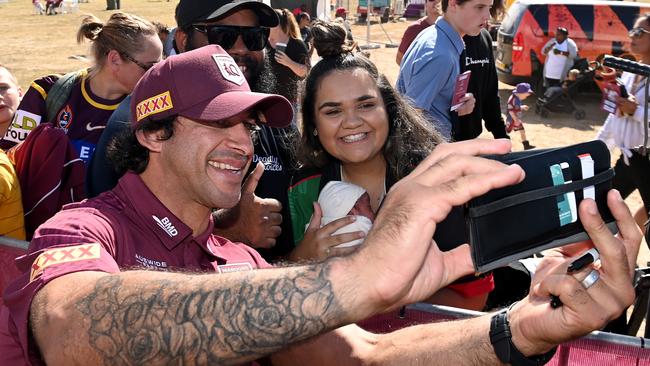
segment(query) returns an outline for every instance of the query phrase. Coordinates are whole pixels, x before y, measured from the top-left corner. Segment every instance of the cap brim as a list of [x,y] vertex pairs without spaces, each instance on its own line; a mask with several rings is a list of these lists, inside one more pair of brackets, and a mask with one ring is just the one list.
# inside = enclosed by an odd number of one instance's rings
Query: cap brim
[[196,105],[191,109],[181,112],[180,115],[188,118],[206,121],[210,121],[223,120],[234,116],[250,109],[256,109],[263,113],[266,120],[266,124],[272,127],[286,127],[292,122],[293,116],[293,109],[290,102],[284,97],[279,95],[237,91],[224,93],[211,100]]
[[224,5],[206,17],[206,20],[213,20],[221,17],[234,9],[243,8],[247,8],[253,10],[258,17],[259,25],[263,27],[267,27],[271,28],[279,25],[279,20],[273,8],[260,1],[251,0],[249,1],[239,1]]

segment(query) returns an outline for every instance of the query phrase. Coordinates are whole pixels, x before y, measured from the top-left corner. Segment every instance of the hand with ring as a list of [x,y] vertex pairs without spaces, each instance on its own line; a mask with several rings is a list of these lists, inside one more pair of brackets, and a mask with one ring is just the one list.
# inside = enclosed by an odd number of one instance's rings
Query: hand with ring
[[[509,313],[513,343],[525,355],[543,354],[558,344],[587,334],[594,330],[599,330],[621,314],[628,307],[633,303],[635,296],[632,281],[642,235],[631,214],[617,190],[608,192],[607,203],[619,229],[617,236],[611,233],[600,216],[595,201],[588,199],[582,201],[579,208],[580,219],[591,240],[547,251],[532,280],[530,295],[515,305]],[[594,246],[600,254],[600,261],[590,264],[578,271],[568,271],[569,266],[581,254]],[[551,307],[550,299],[553,295],[558,296],[563,305],[556,308]]]

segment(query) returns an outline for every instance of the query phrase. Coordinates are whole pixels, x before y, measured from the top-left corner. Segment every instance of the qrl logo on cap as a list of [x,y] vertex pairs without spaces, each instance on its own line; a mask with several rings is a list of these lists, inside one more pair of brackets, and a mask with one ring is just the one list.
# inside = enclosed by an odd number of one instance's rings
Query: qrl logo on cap
[[230,56],[214,54],[212,57],[219,69],[223,77],[227,80],[235,84],[240,85],[244,84],[245,78],[238,66]]
[[162,112],[173,108],[173,104],[171,98],[170,91],[165,92],[157,95],[142,101],[136,107],[136,121],[140,122],[139,121],[148,116]]

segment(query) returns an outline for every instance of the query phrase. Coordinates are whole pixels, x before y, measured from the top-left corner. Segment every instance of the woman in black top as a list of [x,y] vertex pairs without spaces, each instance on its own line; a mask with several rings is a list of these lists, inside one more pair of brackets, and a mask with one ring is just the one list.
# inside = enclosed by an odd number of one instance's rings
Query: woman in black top
[[[277,86],[276,93],[285,96],[292,104],[297,105],[298,95],[298,82],[305,77],[310,68],[310,62],[307,48],[301,37],[300,31],[294,16],[288,9],[275,9],[280,21],[278,26],[272,28],[269,37],[271,66],[276,78]],[[278,47],[278,44],[287,45]]]

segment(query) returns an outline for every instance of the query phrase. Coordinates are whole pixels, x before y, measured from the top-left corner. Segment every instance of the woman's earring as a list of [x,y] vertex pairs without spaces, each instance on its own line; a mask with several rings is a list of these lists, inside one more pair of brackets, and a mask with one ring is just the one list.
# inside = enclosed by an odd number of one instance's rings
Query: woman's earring
[[313,132],[313,136],[318,136],[318,132],[317,129],[314,129]]

